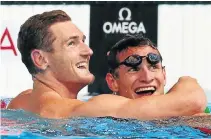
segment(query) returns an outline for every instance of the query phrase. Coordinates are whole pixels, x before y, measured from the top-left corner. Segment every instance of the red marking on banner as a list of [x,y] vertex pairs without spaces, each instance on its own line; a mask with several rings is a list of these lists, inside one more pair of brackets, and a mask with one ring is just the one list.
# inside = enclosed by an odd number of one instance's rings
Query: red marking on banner
[[[11,36],[7,28],[6,28],[1,38],[1,43],[0,50],[12,50],[15,56],[17,56],[17,53],[15,49],[14,44],[12,40]],[[7,36],[10,43],[10,46],[2,46],[2,43],[6,36]]]

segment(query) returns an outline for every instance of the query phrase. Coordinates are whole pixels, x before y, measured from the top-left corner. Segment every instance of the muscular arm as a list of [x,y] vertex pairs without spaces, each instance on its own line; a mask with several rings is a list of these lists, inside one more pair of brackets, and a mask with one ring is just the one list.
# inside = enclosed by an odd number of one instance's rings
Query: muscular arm
[[206,97],[204,92],[202,88],[200,87],[195,79],[188,77],[184,77],[179,79],[179,81],[170,89],[168,94],[164,95],[144,97],[132,100],[132,99],[125,98],[120,96],[108,95],[102,95],[95,97],[86,103],[83,104],[76,108],[74,112],[78,116],[97,116],[95,117],[104,116],[110,116],[122,118],[135,118],[144,120],[145,119],[161,118],[175,116],[180,116],[191,115],[202,112],[206,106]]
[[[36,101],[33,101],[34,103],[33,107],[30,107],[29,103],[24,103],[29,100],[30,96],[28,92],[20,95],[15,99],[11,102],[8,108],[16,109],[21,108],[38,114],[43,117],[50,118],[62,118],[74,116],[81,116],[98,117],[109,116],[121,118],[135,118],[144,120],[145,119],[163,118],[166,117],[186,115],[191,115],[202,112],[205,108],[206,104],[206,97],[204,92],[198,84],[196,80],[188,77],[183,77],[170,89],[169,93],[165,95],[149,96],[144,97],[136,99],[129,99],[124,97],[112,95],[100,95],[91,99],[87,102],[82,102],[78,100],[70,99],[64,99],[59,97],[53,93],[42,93],[42,97],[38,95],[39,96]],[[36,98],[31,96],[30,102]]]

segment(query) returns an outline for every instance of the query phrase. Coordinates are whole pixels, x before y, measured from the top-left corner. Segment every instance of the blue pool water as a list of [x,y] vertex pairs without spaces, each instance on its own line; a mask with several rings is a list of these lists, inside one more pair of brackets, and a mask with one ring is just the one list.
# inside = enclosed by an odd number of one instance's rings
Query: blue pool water
[[[1,136],[3,139],[6,138],[13,139],[17,138],[40,139],[46,139],[51,138],[60,139],[64,139],[68,138],[73,139],[113,139],[146,138],[211,138],[211,134],[205,133],[193,127],[203,127],[211,130],[211,116],[199,117],[176,117],[163,120],[157,120],[145,121],[130,119],[119,119],[110,117],[98,118],[87,118],[81,117],[58,120],[45,119],[31,113],[20,110],[1,110]],[[211,105],[209,105],[210,110],[211,109]]]

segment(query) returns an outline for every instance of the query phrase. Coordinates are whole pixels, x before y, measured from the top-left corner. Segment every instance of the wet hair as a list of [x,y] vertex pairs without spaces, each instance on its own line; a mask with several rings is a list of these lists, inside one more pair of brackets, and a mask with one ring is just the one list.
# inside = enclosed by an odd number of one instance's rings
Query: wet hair
[[35,49],[39,49],[47,52],[51,52],[53,49],[52,44],[55,39],[53,33],[49,30],[50,26],[56,23],[60,22],[71,21],[71,19],[64,11],[60,10],[55,10],[51,11],[45,12],[41,14],[37,14],[31,17],[27,20],[25,22],[22,26],[21,24],[20,30],[18,36],[17,45],[18,49],[21,53],[22,61],[28,69],[29,73],[33,75],[38,73],[42,71],[42,70],[36,67],[33,62],[31,56],[31,52]]
[[113,46],[111,47],[110,51],[109,51],[107,56],[109,69],[109,72],[115,76],[119,76],[118,75],[115,71],[115,70],[118,66],[120,62],[118,58],[117,59],[117,54],[123,51],[124,50],[128,49],[130,47],[143,47],[145,45],[150,46],[154,49],[158,50],[156,45],[149,39],[144,37],[143,34],[138,34],[130,35],[132,34],[127,34]]

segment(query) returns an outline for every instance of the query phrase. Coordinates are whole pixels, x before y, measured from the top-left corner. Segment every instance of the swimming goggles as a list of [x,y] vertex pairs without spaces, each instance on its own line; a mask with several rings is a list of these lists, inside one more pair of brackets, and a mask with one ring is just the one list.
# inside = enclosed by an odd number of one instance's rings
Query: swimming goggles
[[147,62],[152,65],[156,65],[158,63],[162,61],[162,57],[158,54],[153,53],[149,53],[145,56],[136,55],[132,55],[126,58],[123,62],[119,63],[119,65],[117,66],[124,65],[130,67],[136,67],[142,63],[143,58],[146,58]]

